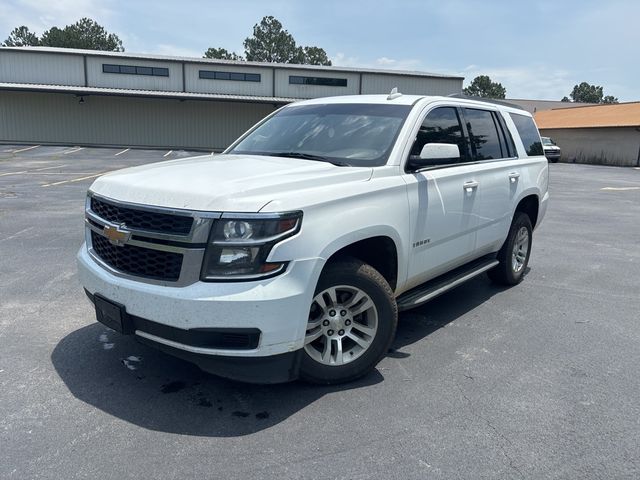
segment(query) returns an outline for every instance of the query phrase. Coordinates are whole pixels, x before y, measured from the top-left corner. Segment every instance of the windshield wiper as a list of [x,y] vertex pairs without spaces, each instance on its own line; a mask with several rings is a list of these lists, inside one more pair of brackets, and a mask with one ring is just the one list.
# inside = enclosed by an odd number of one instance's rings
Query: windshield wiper
[[331,159],[323,156],[299,152],[289,151],[291,152],[268,152],[269,155],[290,158],[298,158],[307,160],[320,161],[326,162],[338,166],[344,167],[349,166],[349,164]]

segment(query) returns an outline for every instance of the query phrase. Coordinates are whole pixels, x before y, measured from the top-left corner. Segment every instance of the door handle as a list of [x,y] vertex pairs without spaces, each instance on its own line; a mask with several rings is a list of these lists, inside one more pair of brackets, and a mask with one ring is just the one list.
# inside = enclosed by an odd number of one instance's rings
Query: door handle
[[520,176],[520,173],[518,172],[510,172],[508,176],[511,183],[515,183]]
[[474,181],[468,181],[463,184],[463,188],[467,193],[471,193],[478,187],[479,183],[480,182]]

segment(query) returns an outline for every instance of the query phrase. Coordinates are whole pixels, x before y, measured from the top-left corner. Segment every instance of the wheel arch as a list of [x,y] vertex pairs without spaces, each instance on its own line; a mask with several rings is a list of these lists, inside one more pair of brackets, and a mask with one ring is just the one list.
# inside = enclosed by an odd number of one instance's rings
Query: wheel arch
[[326,259],[325,266],[331,262],[342,257],[349,257],[356,258],[372,266],[384,277],[394,292],[406,274],[406,268],[403,268],[400,254],[402,246],[399,234],[391,228],[372,228],[348,234],[332,242],[323,252],[321,256]]
[[540,201],[539,197],[537,193],[529,193],[522,198],[518,203],[514,211],[514,216],[516,212],[522,212],[527,214],[531,222],[533,228],[535,229],[537,225],[539,215]]

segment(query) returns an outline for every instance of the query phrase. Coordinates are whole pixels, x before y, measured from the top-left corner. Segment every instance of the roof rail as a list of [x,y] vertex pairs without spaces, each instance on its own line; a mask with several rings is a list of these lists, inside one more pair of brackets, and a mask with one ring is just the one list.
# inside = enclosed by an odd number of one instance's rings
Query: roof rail
[[478,101],[505,106],[517,109],[527,111],[519,105],[508,102],[501,100],[495,99],[476,96],[472,96],[461,94],[450,94],[449,97]]

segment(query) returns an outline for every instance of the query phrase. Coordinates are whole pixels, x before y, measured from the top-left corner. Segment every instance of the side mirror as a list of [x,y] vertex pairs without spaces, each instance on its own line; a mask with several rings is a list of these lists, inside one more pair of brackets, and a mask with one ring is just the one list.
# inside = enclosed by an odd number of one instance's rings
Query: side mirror
[[409,167],[413,170],[430,166],[445,164],[460,159],[460,154],[458,144],[434,143],[428,143],[423,146],[419,156],[412,155],[409,159]]

